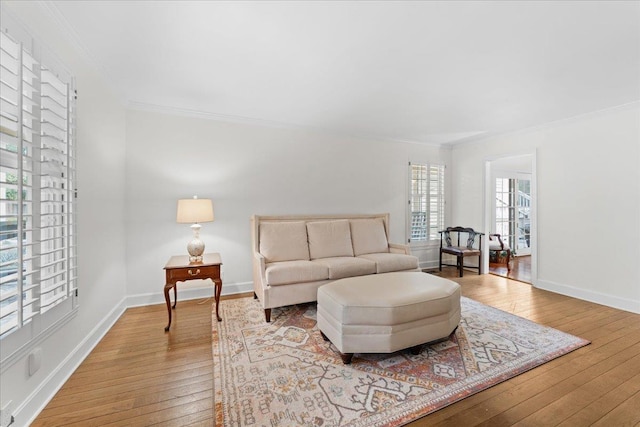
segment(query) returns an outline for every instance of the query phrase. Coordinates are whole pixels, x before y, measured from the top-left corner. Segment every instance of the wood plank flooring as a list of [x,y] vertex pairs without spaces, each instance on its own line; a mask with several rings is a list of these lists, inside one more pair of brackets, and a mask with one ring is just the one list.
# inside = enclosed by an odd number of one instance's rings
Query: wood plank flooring
[[[454,267],[441,274],[461,283],[463,295],[512,313],[590,340],[591,344],[409,424],[415,426],[640,426],[640,315],[622,311],[536,289],[527,284],[492,275],[478,275],[470,272],[457,279]],[[211,300],[205,301],[179,301],[170,332],[165,333],[166,306],[160,305],[128,309],[37,418],[32,426],[213,426],[212,394],[213,390],[211,344]]]
[[514,257],[511,262],[511,267],[509,270],[505,264],[489,263],[489,273],[527,283],[531,283],[531,255],[527,256],[522,256]]

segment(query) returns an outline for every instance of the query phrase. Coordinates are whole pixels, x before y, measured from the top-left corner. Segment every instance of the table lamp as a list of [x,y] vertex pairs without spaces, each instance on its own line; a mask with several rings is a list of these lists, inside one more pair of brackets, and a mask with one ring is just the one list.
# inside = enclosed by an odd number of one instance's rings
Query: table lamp
[[213,208],[211,199],[198,199],[196,195],[191,199],[179,199],[177,205],[177,223],[192,223],[191,227],[193,231],[193,239],[187,244],[187,250],[190,256],[188,261],[193,262],[202,261],[202,256],[205,246],[204,242],[199,238],[199,234],[202,222],[212,222],[214,218]]

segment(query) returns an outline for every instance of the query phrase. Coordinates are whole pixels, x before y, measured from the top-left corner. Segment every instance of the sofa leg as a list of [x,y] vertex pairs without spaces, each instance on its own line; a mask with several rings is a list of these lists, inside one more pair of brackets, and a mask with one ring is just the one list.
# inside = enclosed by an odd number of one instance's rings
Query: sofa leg
[[258,299],[258,297],[256,293],[254,291],[253,296],[253,298],[256,299]]
[[417,345],[410,348],[410,353],[413,355],[419,355],[421,350],[422,345]]
[[324,341],[329,341],[329,338],[322,332],[320,332],[322,337]]
[[264,309],[266,322],[269,323],[271,320],[271,310],[270,308],[268,309]]
[[351,364],[352,359],[354,354],[352,353],[340,353],[341,358],[343,362],[343,364],[347,365]]

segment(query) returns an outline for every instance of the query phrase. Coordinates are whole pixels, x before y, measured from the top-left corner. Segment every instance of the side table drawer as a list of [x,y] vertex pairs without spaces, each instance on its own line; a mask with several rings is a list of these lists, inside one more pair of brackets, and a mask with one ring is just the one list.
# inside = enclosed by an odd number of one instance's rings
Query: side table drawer
[[220,266],[219,265],[215,266],[206,266],[208,267],[197,266],[187,267],[176,269],[167,270],[167,275],[172,279],[176,281],[182,281],[198,279],[216,278],[219,279],[220,277]]

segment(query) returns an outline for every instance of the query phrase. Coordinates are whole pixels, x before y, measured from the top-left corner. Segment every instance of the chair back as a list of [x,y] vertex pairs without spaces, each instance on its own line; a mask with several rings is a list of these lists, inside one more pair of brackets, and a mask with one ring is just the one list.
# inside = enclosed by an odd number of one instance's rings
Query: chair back
[[478,248],[481,249],[482,243],[482,236],[485,233],[478,232],[469,227],[455,226],[457,227],[448,227],[444,230],[439,232],[441,236],[441,248],[442,246],[442,238],[446,242],[446,246],[453,246],[451,237],[451,233],[456,233],[457,237],[457,242],[456,246],[460,247],[460,235],[466,233],[467,237],[466,246],[469,249],[473,249],[474,243],[475,245],[476,236],[479,236],[479,244]]

